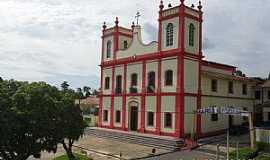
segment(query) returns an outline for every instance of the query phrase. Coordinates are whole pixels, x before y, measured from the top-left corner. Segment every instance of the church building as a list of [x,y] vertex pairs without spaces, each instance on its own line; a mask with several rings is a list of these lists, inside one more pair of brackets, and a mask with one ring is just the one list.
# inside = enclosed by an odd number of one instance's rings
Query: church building
[[[256,84],[255,80],[237,72],[237,68],[234,66],[208,61],[205,59],[202,49],[202,40],[203,14],[201,1],[195,8],[194,4],[190,7],[185,5],[184,0],[180,0],[178,6],[165,8],[162,0],[159,5],[158,32],[158,39],[148,44],[142,43],[141,26],[132,24],[131,28],[120,27],[118,17],[115,21],[115,26],[110,28],[103,24],[102,46],[101,73],[99,115],[99,127],[137,133],[159,135],[182,138],[191,133],[194,119],[193,114],[196,110],[213,106],[220,107],[228,107],[232,106],[244,110],[254,112],[254,95],[253,88]],[[200,137],[221,133],[231,125],[241,125],[247,121],[245,117],[214,114],[196,115],[196,134]]]

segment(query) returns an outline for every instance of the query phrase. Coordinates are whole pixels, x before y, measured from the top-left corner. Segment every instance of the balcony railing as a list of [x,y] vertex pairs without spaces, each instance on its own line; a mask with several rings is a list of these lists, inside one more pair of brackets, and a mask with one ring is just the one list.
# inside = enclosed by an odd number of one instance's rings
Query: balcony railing
[[122,88],[116,88],[115,91],[116,94],[121,94],[122,92]]
[[138,93],[138,89],[135,87],[130,87],[129,91],[130,91],[131,94],[135,94]]
[[155,86],[154,85],[150,85],[148,86],[147,87],[147,93],[154,93],[155,91]]

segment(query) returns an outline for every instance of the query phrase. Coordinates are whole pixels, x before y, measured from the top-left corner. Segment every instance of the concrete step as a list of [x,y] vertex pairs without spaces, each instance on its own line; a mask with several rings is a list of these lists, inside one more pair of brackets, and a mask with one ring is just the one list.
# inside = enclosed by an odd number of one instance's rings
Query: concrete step
[[153,138],[147,137],[137,136],[125,134],[124,135],[122,134],[112,133],[114,134],[105,132],[101,133],[103,132],[91,132],[91,134],[95,134],[105,136],[111,136],[116,138],[120,138],[124,136],[125,138],[130,139],[141,140],[145,140],[153,142],[157,142],[158,144],[158,142],[166,145],[176,145],[176,146],[183,143],[181,142],[183,141],[172,141],[164,140]]
[[137,144],[155,148],[160,149],[170,150],[171,151],[180,150],[181,147],[184,146],[184,140],[182,139],[173,139],[173,140],[155,137],[144,136],[140,135],[129,134],[127,131],[127,133],[123,133],[105,130],[93,129],[87,129],[85,132],[85,134],[92,135],[101,138],[105,138],[119,141],[124,142]]
[[172,144],[163,143],[159,141],[151,141],[146,139],[142,139],[126,137],[127,136],[123,137],[111,135],[97,134],[97,133],[95,134],[91,134],[97,136],[97,137],[108,138],[112,139],[126,142],[126,141],[138,144],[145,144],[149,146],[157,146],[157,143],[160,148],[171,149],[179,148],[182,145],[178,143],[170,143]]
[[136,135],[127,133],[123,133],[115,132],[106,131],[91,129],[91,133],[93,133],[112,135],[117,137],[118,136],[124,136],[126,137],[140,139],[138,138],[143,139],[155,141],[162,141],[163,143],[172,144],[172,142],[175,143],[181,143],[182,141],[182,139],[167,140],[167,139],[156,138],[147,136]]

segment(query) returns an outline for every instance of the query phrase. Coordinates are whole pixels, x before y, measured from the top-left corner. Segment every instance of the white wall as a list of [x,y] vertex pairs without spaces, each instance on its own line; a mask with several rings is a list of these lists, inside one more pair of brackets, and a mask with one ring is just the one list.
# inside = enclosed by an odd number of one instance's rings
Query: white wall
[[142,63],[136,63],[132,64],[128,64],[127,69],[127,89],[126,87],[127,93],[130,93],[130,90],[129,90],[131,86],[131,75],[134,73],[136,73],[138,77],[138,82],[137,80],[138,84],[137,85],[138,89],[138,93],[142,92],[141,91],[142,81]]
[[[202,106],[203,108],[213,106],[221,107],[232,106],[242,109],[245,107],[249,110],[247,111],[253,111],[253,102],[252,100],[225,98],[211,97],[207,97],[203,96],[202,99]],[[218,121],[211,121],[211,114],[207,114],[209,115],[202,115],[202,132],[204,133],[222,130],[228,128],[228,115],[219,115]],[[243,117],[239,116],[234,116],[233,118],[233,122],[235,125],[239,125],[243,123]]]
[[[161,131],[163,132],[170,133],[174,133],[175,131],[175,100],[176,102],[175,96],[162,96],[161,105]],[[164,125],[164,118],[165,112],[171,112],[172,114],[172,128],[165,128]]]
[[[122,117],[122,97],[115,97],[114,102],[114,126],[117,127],[121,127]],[[116,123],[116,112],[117,110],[121,111],[121,119],[120,123]]]
[[[156,123],[156,98],[155,96],[146,96],[145,107],[145,129],[151,131],[155,131]],[[147,126],[147,112],[154,112],[154,126]]]
[[195,124],[193,123],[194,119],[194,114],[192,114],[195,110],[196,112],[197,106],[197,98],[195,97],[190,97],[186,96],[185,98],[184,107],[185,105],[184,112],[185,112],[184,117],[184,123],[185,129],[184,127],[185,134],[191,133],[191,127]]
[[[165,51],[178,48],[178,41],[179,37],[178,39],[179,27],[179,17],[175,17],[177,18],[173,18],[168,20],[162,21],[162,42],[161,47],[162,45],[162,51]],[[167,48],[166,43],[166,31],[167,25],[170,23],[172,23],[174,27],[173,26],[174,30],[174,39],[173,44],[172,46],[168,46]]]
[[190,60],[185,59],[184,62],[184,83],[185,93],[197,93],[198,89],[198,80],[199,76],[198,78],[199,73],[198,68],[198,62]]
[[[162,68],[161,79],[161,83],[162,89],[161,87],[162,92],[176,92],[177,73],[177,60],[174,56],[174,58],[167,59],[163,59],[162,62]],[[169,69],[173,71],[173,85],[171,86],[166,86],[165,83],[165,72]]]
[[[110,94],[111,93],[112,85],[112,69],[110,68],[104,68],[103,73],[103,94]],[[110,88],[105,90],[105,79],[106,77],[110,77]]]
[[[199,22],[191,19],[189,18],[185,18],[185,51],[189,53],[198,54],[199,52],[199,29],[200,31],[199,26]],[[192,23],[193,24],[195,28],[194,33],[194,46],[190,46],[189,43],[189,25]]]
[[[110,113],[111,103],[111,98],[109,97],[105,97],[103,98],[103,102],[102,115],[102,125],[109,126],[110,124],[110,119],[111,111]],[[108,121],[106,122],[103,121],[103,114],[104,112],[103,111],[106,110],[108,111]]]

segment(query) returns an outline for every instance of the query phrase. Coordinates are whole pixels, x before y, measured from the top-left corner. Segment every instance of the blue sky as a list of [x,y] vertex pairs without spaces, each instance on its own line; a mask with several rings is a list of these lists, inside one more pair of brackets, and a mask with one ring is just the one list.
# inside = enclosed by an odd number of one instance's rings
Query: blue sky
[[[146,43],[156,39],[158,9],[159,1],[157,0],[58,0],[0,0],[0,76],[8,79],[13,78],[18,80],[39,81],[45,81],[54,85],[58,85],[65,80],[69,81],[72,87],[75,88],[86,85],[97,88],[99,83],[99,69],[101,41],[101,28],[103,21],[107,22],[108,26],[112,25],[116,16],[118,16],[120,21],[120,25],[129,27],[138,9],[142,15],[140,22],[143,28],[143,38]],[[203,31],[204,41],[204,54],[207,60],[230,64],[237,66],[249,76],[257,76],[266,77],[270,71],[269,55],[270,49],[270,29],[269,12],[270,5],[269,0],[261,0],[257,1],[251,0],[228,0],[224,1],[218,0],[209,0],[203,1],[204,21]],[[165,5],[171,2],[173,6],[178,4],[179,0],[164,0]],[[197,4],[197,0],[185,0],[188,5],[192,3]]]

